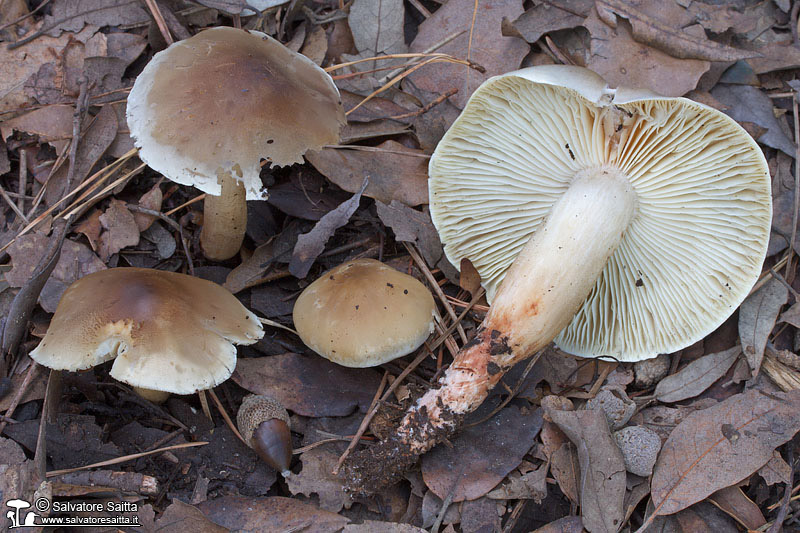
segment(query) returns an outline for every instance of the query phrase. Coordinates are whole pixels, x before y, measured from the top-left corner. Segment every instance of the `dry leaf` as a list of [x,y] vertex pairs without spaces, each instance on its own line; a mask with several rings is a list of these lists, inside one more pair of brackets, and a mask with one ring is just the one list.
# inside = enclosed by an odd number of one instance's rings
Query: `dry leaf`
[[762,57],[757,57],[746,60],[756,74],[761,74],[774,71],[792,69],[800,67],[800,49],[790,41],[785,42],[776,42],[757,48]]
[[770,460],[774,449],[788,441],[800,428],[800,392],[765,394],[754,390],[732,396],[715,406],[688,415],[672,432],[663,447],[656,464],[652,481],[652,496],[656,515],[672,514],[702,500],[716,491],[740,482],[759,469]]
[[736,360],[741,351],[741,347],[737,346],[725,351],[706,355],[693,361],[676,373],[666,377],[657,384],[655,391],[655,396],[659,401],[669,403],[681,401],[699,395],[725,374]]
[[570,439],[576,447],[580,464],[581,476],[580,496],[581,514],[584,526],[590,533],[614,533],[622,527],[624,520],[623,506],[626,486],[626,471],[622,455],[610,433],[605,414],[601,411],[590,410],[572,411],[548,410],[548,415]]
[[132,25],[149,22],[150,18],[149,14],[140,3],[127,0],[57,0],[53,2],[49,15],[45,15],[45,24],[49,29],[46,34],[57,38],[62,32],[78,32],[86,25],[98,27],[107,26]]
[[462,504],[461,515],[461,529],[462,533],[482,533],[502,531],[502,526],[501,521],[502,511],[499,512],[498,503],[489,499],[484,497],[476,500],[466,501]]
[[326,243],[336,230],[346,224],[352,215],[358,208],[361,196],[368,184],[368,178],[365,178],[361,187],[352,198],[342,203],[338,207],[321,218],[310,232],[298,236],[289,265],[289,271],[296,277],[301,279],[305,278],[316,259],[324,249]]
[[[138,203],[140,207],[160,212],[163,199],[163,194],[157,183],[148,191],[141,196]],[[148,229],[152,223],[156,220],[155,216],[149,215],[142,213],[134,212],[133,216],[140,231],[142,232]]]
[[386,522],[382,522],[371,520],[366,520],[360,524],[349,524],[344,527],[341,533],[426,533],[425,530],[409,524],[404,523]]
[[710,67],[709,61],[691,59],[678,59],[647,45],[635,42],[626,24],[618,24],[616,28],[611,28],[600,19],[596,11],[592,11],[591,15],[582,24],[589,30],[591,37],[591,53],[586,66],[599,74],[613,86],[645,88],[666,96],[681,96],[695,88],[699,79]]
[[514,20],[523,13],[521,0],[452,0],[437,9],[435,13],[419,25],[419,32],[410,47],[410,52],[424,52],[450,38],[455,34],[460,34],[445,45],[435,48],[437,52],[450,54],[456,57],[473,61],[486,69],[483,74],[467,66],[442,63],[430,65],[416,71],[407,78],[417,89],[433,95],[426,102],[454,88],[459,92],[448,99],[459,108],[463,108],[469,97],[479,85],[489,77],[517,69],[525,55],[529,52],[529,45],[520,38],[502,36],[501,23],[504,18]]
[[300,51],[304,55],[310,59],[320,67],[325,59],[328,47],[328,39],[323,25],[314,25],[307,35],[304,44]]
[[477,426],[467,427],[452,440],[452,447],[438,446],[422,457],[422,473],[425,484],[442,500],[452,494],[452,502],[475,499],[484,495],[505,478],[507,474],[519,465],[523,457],[530,449],[542,425],[541,409],[524,413],[514,405],[503,409],[489,420]]
[[788,483],[791,475],[792,475],[791,468],[781,456],[778,450],[774,451],[771,459],[762,467],[758,470],[758,474],[763,478],[767,485],[773,485],[777,483]]
[[327,511],[338,512],[344,507],[349,508],[353,502],[349,495],[342,490],[343,480],[332,474],[341,453],[336,446],[323,445],[304,452],[300,457],[302,464],[302,469],[298,474],[292,473],[286,477],[287,486],[293,495],[303,494],[311,498],[312,494],[318,495],[320,508]]
[[530,533],[583,533],[584,531],[582,519],[577,516],[569,516],[557,520],[539,528]]
[[428,202],[427,173],[428,159],[421,150],[407,148],[401,144],[390,140],[378,145],[382,152],[339,149],[326,149],[306,154],[306,159],[321,173],[334,183],[346,191],[356,193],[362,185],[365,176],[369,177],[369,182],[363,194],[387,204],[396,200],[412,207]]
[[345,416],[357,409],[363,411],[367,409],[380,382],[380,376],[375,370],[349,368],[334,364],[316,355],[309,357],[292,353],[276,356],[240,359],[232,378],[238,385],[255,394],[264,394],[274,397],[287,409],[300,415],[313,417],[328,416]]
[[183,502],[177,499],[173,499],[172,503],[166,508],[160,518],[155,522],[156,530],[160,533],[179,533],[189,531],[196,533],[226,533],[228,530],[212,522],[196,507]]
[[541,37],[547,33],[559,30],[575,28],[581,25],[583,21],[589,14],[594,4],[594,0],[563,0],[558,2],[542,2],[529,9],[512,23],[513,27],[521,37],[531,44],[536,43]]
[[749,530],[758,530],[767,523],[757,504],[746,496],[738,486],[731,486],[720,490],[711,495],[709,498],[714,504]]
[[395,200],[389,205],[376,201],[377,213],[382,222],[393,230],[396,241],[410,242],[416,244],[427,264],[432,267],[436,266],[443,268],[442,263],[448,262],[444,256],[441,242],[427,210],[422,212],[411,208]]
[[788,298],[788,290],[778,279],[772,279],[757,291],[746,298],[739,308],[739,332],[743,351],[754,377],[758,374],[764,354],[766,343],[774,325],[781,307],[785,304]]
[[100,235],[99,252],[102,259],[107,262],[110,256],[129,246],[136,246],[140,239],[140,230],[134,217],[122,201],[112,199],[109,206],[99,219],[105,231]]
[[[597,12],[602,20],[613,28],[617,27],[616,15],[626,19],[630,22],[635,40],[661,50],[674,57],[682,59],[694,59],[712,61],[733,61],[757,56],[758,53],[737,49],[717,43],[708,39],[702,29],[696,33],[685,27],[675,24],[675,20],[664,20],[649,15],[623,0],[596,0],[596,6]],[[664,2],[654,2],[659,8],[663,6]]]
[[546,477],[549,467],[545,464],[536,469],[523,474],[511,473],[502,485],[490,491],[486,496],[491,499],[507,500],[512,499],[533,499],[536,503],[540,503],[547,496]]
[[37,109],[15,118],[0,123],[0,130],[3,138],[7,139],[13,135],[14,131],[23,132],[29,135],[38,136],[38,142],[46,142],[53,145],[59,153],[63,153],[72,135],[72,127],[74,108],[70,105],[56,105]]
[[779,150],[791,157],[795,157],[795,145],[782,129],[773,112],[773,102],[769,97],[757,88],[747,85],[736,85],[718,84],[711,91],[711,95],[727,107],[725,113],[738,122],[750,122],[767,129],[766,133],[757,138],[758,142]]
[[202,503],[197,506],[209,519],[230,531],[298,532],[337,533],[348,523],[349,519],[327,511],[320,510],[316,506],[285,497],[248,498],[240,496],[225,495]]

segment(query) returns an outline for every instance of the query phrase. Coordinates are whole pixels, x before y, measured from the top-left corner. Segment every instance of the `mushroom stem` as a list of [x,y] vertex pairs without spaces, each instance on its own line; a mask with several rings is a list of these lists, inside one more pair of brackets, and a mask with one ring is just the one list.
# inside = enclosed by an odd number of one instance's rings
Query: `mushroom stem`
[[567,325],[590,293],[610,257],[618,246],[637,210],[636,195],[626,176],[614,167],[606,166],[579,172],[552,210],[548,218],[524,247],[507,273],[490,309],[475,338],[460,350],[440,382],[440,388],[430,390],[407,412],[395,434],[388,440],[352,456],[347,467],[349,487],[356,492],[369,493],[398,478],[402,470],[413,465],[417,457],[453,433],[465,415],[477,408],[509,368],[548,344]]
[[204,254],[209,260],[220,261],[228,259],[237,254],[240,248],[245,234],[247,219],[246,192],[242,183],[228,173],[218,175],[221,191],[219,196],[207,194],[204,201],[204,210],[203,225],[201,233],[201,243]]

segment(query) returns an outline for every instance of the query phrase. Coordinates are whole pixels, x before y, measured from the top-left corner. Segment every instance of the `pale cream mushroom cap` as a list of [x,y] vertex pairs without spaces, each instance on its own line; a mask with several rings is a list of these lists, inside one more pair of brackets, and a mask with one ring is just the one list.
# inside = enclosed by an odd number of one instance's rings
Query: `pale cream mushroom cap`
[[747,295],[759,275],[766,252],[771,222],[770,179],[766,161],[758,145],[735,121],[719,111],[687,99],[663,97],[644,90],[610,88],[600,76],[580,67],[548,66],[521,70],[487,80],[472,96],[463,113],[444,136],[429,164],[431,214],[451,263],[458,266],[465,257],[479,270],[490,301],[512,262],[580,170],[613,166],[627,176],[636,194],[636,211],[619,245],[575,317],[554,341],[564,350],[585,357],[610,356],[623,361],[634,361],[677,350],[701,339],[721,324]]
[[257,317],[243,306],[230,292],[213,282],[182,274],[143,268],[113,268],[88,275],[73,283],[62,296],[44,339],[30,354],[35,361],[51,369],[75,371],[86,369],[115,358],[110,374],[115,379],[133,386],[181,394],[188,394],[213,387],[228,378],[234,370],[236,362],[236,348],[231,344],[252,344],[263,336],[263,330]]
[[261,158],[280,166],[302,162],[303,153],[339,142],[339,131],[345,120],[338,91],[329,75],[305,56],[290,50],[266,34],[225,27],[219,27],[203,31],[188,39],[177,42],[155,55],[136,80],[127,102],[127,121],[142,161],[172,180],[185,185],[192,185],[212,195],[220,195],[218,176],[229,174],[244,184],[247,200],[262,199],[266,196],[259,176]]
[[297,299],[293,313],[295,328],[305,344],[321,356],[341,365],[351,367],[372,367],[408,354],[417,349],[433,331],[435,304],[432,296],[426,287],[414,278],[373,259],[358,259],[348,261],[324,274],[308,286]]

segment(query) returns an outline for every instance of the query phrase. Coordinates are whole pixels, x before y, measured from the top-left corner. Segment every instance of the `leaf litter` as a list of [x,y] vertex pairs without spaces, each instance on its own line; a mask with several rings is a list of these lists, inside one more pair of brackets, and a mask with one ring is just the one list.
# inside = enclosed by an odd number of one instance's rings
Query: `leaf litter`
[[[149,404],[109,377],[107,364],[69,381],[59,397],[57,423],[46,426],[46,455],[52,467],[77,466],[176,443],[209,442],[201,448],[174,450],[108,467],[109,477],[151,476],[162,490],[158,496],[140,495],[138,515],[145,530],[376,531],[581,531],[632,530],[648,523],[681,531],[763,529],[792,506],[781,499],[795,462],[788,443],[796,433],[800,374],[795,337],[800,321],[796,293],[797,261],[789,247],[795,215],[795,110],[792,104],[800,61],[787,1],[717,5],[696,2],[623,0],[535,2],[473,0],[291,4],[254,16],[243,2],[130,2],[119,0],[53,0],[28,16],[28,3],[5,1],[0,10],[0,182],[4,190],[1,241],[7,254],[0,294],[15,315],[3,317],[12,353],[3,354],[8,390],[0,399],[5,415],[0,460],[4,492],[33,496],[43,459],[37,440],[47,376],[32,371],[25,353],[35,346],[67,285],[88,273],[113,266],[143,266],[195,273],[221,282],[261,315],[288,326],[295,296],[324,270],[354,257],[374,257],[441,287],[440,315],[459,316],[468,340],[487,309],[474,272],[460,264],[462,275],[446,259],[427,207],[427,158],[478,84],[490,76],[533,64],[568,63],[591,67],[614,84],[645,87],[672,96],[688,95],[722,109],[746,128],[765,150],[776,182],[774,231],[764,278],[733,320],[696,345],[666,357],[667,376],[633,382],[632,364],[609,365],[548,350],[520,384],[518,370],[493,391],[486,409],[499,411],[428,454],[401,484],[370,501],[345,494],[332,470],[372,404],[384,373],[388,383],[403,375],[398,394],[380,400],[388,413],[397,412],[435,382],[451,359],[438,344],[409,372],[404,372],[414,355],[375,369],[344,369],[317,357],[289,332],[272,328],[259,344],[241,348],[235,377],[215,390],[222,406],[232,417],[246,392],[275,395],[292,412],[294,460],[287,480],[256,460],[211,405],[209,421],[198,397],[173,398],[161,407]],[[221,265],[203,259],[198,239],[203,217],[198,191],[167,183],[150,170],[129,174],[132,144],[124,118],[127,89],[162,43],[164,29],[178,39],[209,26],[237,24],[268,33],[326,67],[354,57],[371,60],[333,72],[350,118],[342,137],[348,145],[308,155],[309,164],[261,172],[271,198],[257,207],[240,255]],[[604,415],[584,407],[611,387],[636,407],[624,431],[641,426],[653,431],[663,444],[651,480],[626,473]],[[60,204],[68,178],[72,142],[72,187],[79,186],[76,217],[62,245],[54,231],[65,218]],[[97,498],[87,478],[80,478],[57,498]],[[448,54],[471,65],[459,64],[392,55],[407,52]],[[368,447],[382,429],[376,422],[359,439]],[[53,249],[61,251],[51,273],[40,262]],[[77,103],[82,78],[86,80],[87,106]],[[363,98],[378,88],[384,91],[361,106]],[[462,339],[450,335],[447,345],[457,348]],[[539,405],[549,414],[536,422]],[[79,136],[72,140],[77,110]]]

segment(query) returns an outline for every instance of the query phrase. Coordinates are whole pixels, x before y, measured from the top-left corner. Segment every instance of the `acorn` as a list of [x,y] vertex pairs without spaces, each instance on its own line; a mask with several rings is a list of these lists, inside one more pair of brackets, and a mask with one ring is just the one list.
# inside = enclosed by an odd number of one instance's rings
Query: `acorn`
[[237,426],[245,442],[269,465],[280,472],[284,477],[288,475],[292,456],[292,450],[289,415],[280,403],[274,399],[263,395],[249,395],[244,398],[237,415]]

